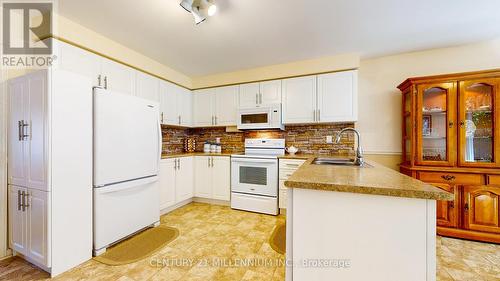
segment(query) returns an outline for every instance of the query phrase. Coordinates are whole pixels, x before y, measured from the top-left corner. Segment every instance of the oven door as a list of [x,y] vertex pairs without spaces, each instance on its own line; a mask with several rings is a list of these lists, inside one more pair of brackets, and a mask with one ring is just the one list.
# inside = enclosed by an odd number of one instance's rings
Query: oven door
[[278,163],[277,159],[238,158],[233,156],[232,160],[231,171],[231,188],[232,192],[269,196],[276,197],[278,192]]

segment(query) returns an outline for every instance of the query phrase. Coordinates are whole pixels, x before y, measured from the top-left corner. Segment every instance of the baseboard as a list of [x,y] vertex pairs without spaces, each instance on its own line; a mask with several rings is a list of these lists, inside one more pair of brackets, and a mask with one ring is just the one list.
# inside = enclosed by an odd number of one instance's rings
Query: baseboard
[[164,208],[160,210],[160,215],[164,215],[174,210],[190,203],[193,202],[193,198],[189,198],[174,205]]
[[483,242],[495,243],[500,244],[500,234],[489,233],[473,231],[453,228],[437,227],[437,234],[443,236],[455,238],[458,238]]
[[205,203],[209,204],[226,206],[230,206],[230,201],[214,199],[210,199],[197,197],[194,197],[193,200],[193,202],[201,203]]

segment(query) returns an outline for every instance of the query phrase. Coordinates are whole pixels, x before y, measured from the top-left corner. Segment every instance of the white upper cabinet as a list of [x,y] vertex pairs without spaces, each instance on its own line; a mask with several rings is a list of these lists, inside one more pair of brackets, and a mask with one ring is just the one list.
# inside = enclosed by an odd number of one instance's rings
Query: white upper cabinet
[[281,103],[281,80],[272,80],[268,81],[255,83],[241,84],[239,92],[239,107],[258,107],[264,104],[270,104]]
[[243,84],[239,85],[239,106],[242,107],[254,107],[259,105],[260,87],[260,83],[249,83],[247,84]]
[[157,78],[142,72],[136,72],[136,96],[147,99],[153,101],[160,102],[159,88],[160,80]]
[[116,91],[128,94],[135,95],[135,81],[136,71],[133,69],[124,65],[107,59],[103,59],[102,64],[103,85],[105,89]]
[[192,126],[199,127],[222,126],[235,126],[237,119],[238,98],[239,86],[227,86],[225,87],[221,87],[198,90],[194,91],[193,110],[194,121]]
[[178,95],[175,89],[171,83],[164,81],[160,81],[160,98],[161,104],[160,108],[161,122],[163,124],[177,125],[178,121],[178,110],[177,101]]
[[347,71],[318,75],[318,100],[319,122],[344,122],[357,121],[358,101],[358,87],[357,70],[350,71]]
[[215,118],[214,122],[216,126],[235,126],[237,123],[237,116],[238,100],[239,86],[227,86],[225,87],[221,87],[215,88]]
[[188,127],[192,125],[192,95],[191,91],[166,81],[160,81],[160,120],[162,124],[180,126]]
[[309,76],[287,79],[283,80],[283,95],[282,100],[283,118],[285,124],[301,124],[322,123],[345,122],[352,122],[357,121],[357,70],[352,70],[325,74],[314,76]]
[[260,104],[272,104],[281,103],[282,85],[282,80],[270,80],[272,81],[268,81],[262,82],[260,84]]
[[93,86],[103,86],[103,78],[104,78],[101,74],[101,65],[103,58],[95,54],[62,42],[53,39],[54,43],[54,51],[59,53],[56,63],[59,68],[83,75],[84,76],[92,78]]
[[214,103],[215,91],[212,87],[211,89],[206,89],[198,90],[194,91],[193,96],[193,126],[200,127],[213,126],[215,121],[214,112]]
[[304,123],[310,123],[315,122],[317,117],[316,110],[317,105],[316,92],[316,76],[307,76],[303,77],[293,78],[283,80],[283,94],[282,99],[283,117],[283,121],[285,124]]
[[178,89],[176,90],[178,95],[177,102],[179,111],[178,114],[178,125],[186,127],[188,127],[192,125],[192,95],[191,91],[186,89],[179,86],[174,86]]

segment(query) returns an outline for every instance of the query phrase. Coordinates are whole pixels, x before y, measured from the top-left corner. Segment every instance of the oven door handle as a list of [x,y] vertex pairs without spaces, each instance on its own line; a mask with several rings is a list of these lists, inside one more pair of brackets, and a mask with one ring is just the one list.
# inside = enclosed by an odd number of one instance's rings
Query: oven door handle
[[277,164],[277,160],[275,159],[265,159],[247,158],[232,158],[232,162],[243,163],[262,163]]

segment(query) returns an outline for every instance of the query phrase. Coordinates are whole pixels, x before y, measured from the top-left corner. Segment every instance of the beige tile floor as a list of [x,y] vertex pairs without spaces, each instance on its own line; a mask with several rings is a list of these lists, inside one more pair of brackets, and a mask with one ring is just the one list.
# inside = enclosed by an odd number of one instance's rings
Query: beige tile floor
[[[283,216],[277,217],[233,210],[227,207],[196,203],[192,203],[162,217],[162,224],[177,227],[180,231],[180,236],[174,241],[150,258],[132,264],[120,266],[107,266],[91,260],[74,269],[59,276],[54,280],[284,280],[284,267],[271,263],[282,261],[284,257],[273,251],[267,242],[277,222],[285,220]],[[438,280],[474,281],[487,280],[500,280],[500,246],[490,244],[438,237],[437,243],[438,263]],[[0,280],[47,280],[47,274],[18,258],[12,258],[0,262]],[[235,263],[249,260],[255,262],[260,265],[232,266],[229,262]],[[224,263],[218,265],[214,262]]]

